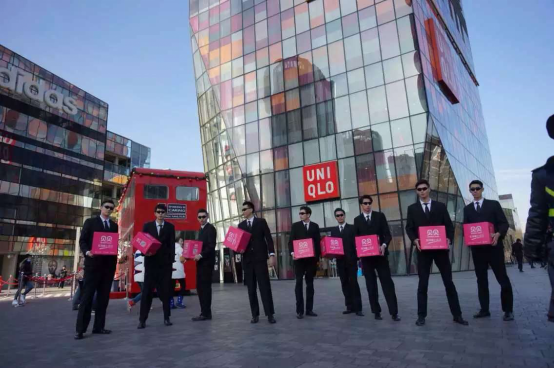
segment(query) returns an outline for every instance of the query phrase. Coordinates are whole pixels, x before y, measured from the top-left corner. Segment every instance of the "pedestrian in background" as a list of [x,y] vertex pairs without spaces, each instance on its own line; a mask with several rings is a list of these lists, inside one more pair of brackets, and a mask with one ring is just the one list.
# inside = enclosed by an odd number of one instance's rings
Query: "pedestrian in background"
[[520,239],[516,239],[516,241],[512,246],[512,254],[516,259],[518,264],[518,268],[520,272],[523,272],[523,246]]
[[[25,304],[26,295],[35,287],[31,279],[33,274],[32,269],[32,259],[30,254],[26,254],[26,258],[19,264],[20,275],[18,279],[19,279],[19,286],[14,298],[12,305],[15,307],[20,306],[24,306]],[[23,287],[25,290],[22,294]]]
[[61,272],[60,270],[60,279],[61,279],[59,284],[59,288],[64,288],[65,284],[65,278],[67,277],[68,273],[66,266],[65,265],[62,268]]
[[[171,309],[179,308],[183,309],[187,307],[183,304],[183,300],[186,288],[184,264],[185,260],[182,255],[183,251],[182,247],[184,243],[183,238],[179,238],[178,242],[175,243],[175,253],[173,266],[170,305]],[[175,290],[177,282],[179,282],[180,288],[176,294]],[[175,304],[174,299],[174,295],[178,295],[177,304]]]

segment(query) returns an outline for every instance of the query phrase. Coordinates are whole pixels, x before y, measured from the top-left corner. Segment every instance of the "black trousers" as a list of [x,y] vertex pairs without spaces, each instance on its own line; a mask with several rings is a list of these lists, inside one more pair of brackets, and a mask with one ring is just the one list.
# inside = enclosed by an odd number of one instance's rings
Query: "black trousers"
[[142,290],[140,312],[139,319],[142,323],[147,321],[150,310],[154,293],[154,287],[157,291],[158,296],[162,302],[164,318],[164,320],[169,319],[170,315],[170,311],[169,300],[172,296],[170,290],[171,284],[172,266],[170,264],[166,266],[160,266],[156,265],[152,266],[145,266],[145,271],[144,282]]
[[551,318],[554,318],[554,262],[550,262],[548,265],[548,275],[550,278],[550,284],[552,287],[552,294],[550,298],[550,308],[548,312],[548,316]]
[[76,325],[76,333],[85,333],[90,322],[94,296],[96,292],[97,298],[93,330],[101,330],[105,328],[106,311],[109,303],[109,295],[115,273],[117,257],[113,256],[94,256],[94,260],[86,260],[83,286]]
[[513,312],[513,293],[511,283],[507,274],[504,259],[504,250],[502,246],[483,246],[481,247],[477,246],[471,248],[477,281],[478,289],[478,295],[481,307],[481,311],[488,312],[490,303],[488,280],[488,267],[490,266],[501,288],[501,303],[503,312]]
[[519,255],[517,254],[515,256],[518,264],[518,268],[521,272],[523,269],[523,255]]
[[360,288],[358,283],[357,272],[358,269],[356,261],[345,260],[342,258],[337,259],[337,268],[341,283],[342,292],[345,298],[345,303],[346,309],[355,312],[362,311],[362,304]]
[[275,314],[268,268],[267,261],[262,260],[260,261],[250,261],[243,264],[244,268],[245,282],[247,286],[250,305],[252,316],[255,317],[259,316],[260,312],[257,293],[257,285],[259,288],[264,310],[266,316]]
[[426,318],[427,314],[428,283],[433,261],[435,262],[440,272],[445,288],[449,306],[453,316],[456,317],[461,315],[461,310],[457,292],[452,279],[452,274],[451,265],[449,257],[449,251],[445,250],[430,250],[426,251],[418,252],[418,270],[419,280],[417,296],[418,298],[418,315]]
[[[185,295],[186,283],[185,278],[180,278],[178,279],[172,279],[171,288],[171,297],[178,296],[183,296]],[[180,289],[180,290],[176,292],[175,290],[177,281],[178,283],[179,281]]]
[[[317,259],[315,258],[307,258],[299,259],[294,261],[296,282],[295,286],[296,304],[296,310],[297,314],[304,314],[304,311],[309,312],[313,311],[314,297],[314,288],[313,284],[317,269]],[[304,278],[306,282],[306,300],[305,311],[304,309],[303,280]]]
[[390,315],[394,315],[398,314],[398,306],[394,283],[391,277],[391,273],[387,257],[376,256],[374,257],[367,257],[361,258],[370,304],[372,313],[381,313],[381,307],[379,303],[378,293],[377,278],[375,272],[377,272],[388,307]]
[[197,288],[197,292],[199,299],[201,310],[201,315],[208,317],[212,316],[211,306],[212,300],[212,275],[214,267],[214,263],[206,263],[201,260],[197,264],[196,278]]

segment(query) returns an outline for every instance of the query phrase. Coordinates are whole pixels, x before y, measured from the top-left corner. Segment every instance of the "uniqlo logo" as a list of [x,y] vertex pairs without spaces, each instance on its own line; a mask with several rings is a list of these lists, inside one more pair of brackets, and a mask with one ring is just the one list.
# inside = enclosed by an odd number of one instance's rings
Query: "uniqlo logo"
[[310,202],[327,199],[336,198],[340,196],[338,178],[337,160],[328,162],[311,165],[303,167],[304,197],[306,202]]

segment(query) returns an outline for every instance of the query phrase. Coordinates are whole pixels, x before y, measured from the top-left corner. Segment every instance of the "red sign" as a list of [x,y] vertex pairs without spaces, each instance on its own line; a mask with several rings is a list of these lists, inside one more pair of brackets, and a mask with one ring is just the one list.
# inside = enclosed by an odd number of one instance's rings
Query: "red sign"
[[444,35],[444,31],[437,23],[434,18],[430,18],[425,21],[426,32],[428,40],[431,63],[435,80],[437,81],[443,92],[450,102],[453,104],[459,103],[454,68],[454,64],[449,44]]
[[304,197],[306,202],[310,202],[327,199],[336,198],[340,196],[339,190],[338,175],[337,161],[333,161],[305,166],[303,166]]

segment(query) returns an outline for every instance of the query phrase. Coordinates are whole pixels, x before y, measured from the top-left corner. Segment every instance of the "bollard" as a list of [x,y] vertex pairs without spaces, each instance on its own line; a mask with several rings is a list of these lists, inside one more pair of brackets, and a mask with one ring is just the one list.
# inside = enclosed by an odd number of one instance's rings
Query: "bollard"
[[43,292],[42,296],[44,297],[45,296],[46,284],[46,280],[47,276],[48,275],[44,274],[44,279],[43,288]]
[[75,273],[73,273],[71,283],[70,293],[70,297],[69,297],[68,301],[72,301],[73,297],[74,290],[75,278]]
[[125,269],[125,287],[126,297],[126,301],[130,300],[129,299],[129,290],[128,286],[131,286],[128,283],[127,279],[128,269]]
[[11,284],[13,280],[13,276],[11,274],[10,277],[8,279],[8,284],[7,295],[9,299],[11,287]]
[[[37,294],[36,281],[35,281],[34,296],[35,300],[37,298]],[[38,278],[39,274],[37,273],[36,272],[35,278]]]

